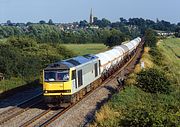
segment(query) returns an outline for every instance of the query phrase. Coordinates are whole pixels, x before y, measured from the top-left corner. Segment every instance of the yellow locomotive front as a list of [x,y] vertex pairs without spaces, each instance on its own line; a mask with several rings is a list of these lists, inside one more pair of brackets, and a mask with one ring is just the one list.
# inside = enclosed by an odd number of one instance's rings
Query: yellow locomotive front
[[70,102],[72,93],[72,81],[70,77],[72,77],[71,74],[71,69],[53,68],[54,67],[49,68],[49,67],[45,69],[44,68],[43,75],[43,89],[44,99],[47,104],[52,104],[54,105],[66,102]]
[[100,78],[99,63],[99,59],[96,57],[91,55],[87,55],[85,56],[79,56],[68,59],[51,64],[43,70],[43,90],[44,98],[45,102],[49,105],[61,105],[65,103],[73,103],[79,100],[85,93],[89,92],[91,87],[90,87],[92,83]]

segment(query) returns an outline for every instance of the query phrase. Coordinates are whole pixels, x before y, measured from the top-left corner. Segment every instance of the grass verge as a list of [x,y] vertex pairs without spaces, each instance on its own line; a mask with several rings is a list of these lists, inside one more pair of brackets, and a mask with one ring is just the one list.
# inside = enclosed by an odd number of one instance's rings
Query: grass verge
[[[137,87],[137,79],[142,70],[139,63],[135,68],[134,73],[131,74],[126,81],[126,86],[124,90],[117,94],[113,95],[111,100],[106,104],[98,111],[96,113],[94,121],[91,123],[91,127],[101,127],[108,126],[106,127],[127,126],[173,126],[178,127],[180,124],[180,96],[179,75],[179,71],[180,71],[179,67],[180,62],[178,56],[180,51],[177,51],[177,47],[180,47],[180,43],[179,39],[166,39],[160,42],[156,48],[152,48],[146,47],[143,55],[141,61],[145,62],[145,68],[143,71],[147,71],[152,68],[155,69],[157,68],[164,72],[164,76],[166,76],[168,81],[171,82],[171,86],[173,87],[173,91],[168,94],[162,93],[152,93],[143,91],[141,88]],[[144,80],[144,82],[151,82],[147,76],[147,80]],[[107,119],[107,111],[109,116]],[[105,117],[102,116],[104,113]]]

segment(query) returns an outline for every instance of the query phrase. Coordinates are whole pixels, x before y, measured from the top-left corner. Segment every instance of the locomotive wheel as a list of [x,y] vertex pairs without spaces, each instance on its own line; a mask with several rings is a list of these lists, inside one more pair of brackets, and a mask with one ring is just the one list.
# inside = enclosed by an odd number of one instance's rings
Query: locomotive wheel
[[74,104],[76,101],[76,95],[73,95],[71,99],[71,103]]
[[83,97],[83,91],[82,89],[79,93],[80,95],[80,99],[84,98]]
[[86,90],[86,88],[84,88],[83,91],[83,96],[87,93]]
[[76,96],[76,100],[79,101],[80,99],[79,93],[77,93]]

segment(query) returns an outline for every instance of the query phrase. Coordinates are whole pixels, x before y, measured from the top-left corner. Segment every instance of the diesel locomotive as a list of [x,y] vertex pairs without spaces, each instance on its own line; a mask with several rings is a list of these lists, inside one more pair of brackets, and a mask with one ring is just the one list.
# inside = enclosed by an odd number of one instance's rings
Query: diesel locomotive
[[129,60],[135,52],[137,48],[141,41],[141,37],[138,37],[133,40],[124,44],[117,46],[114,47],[110,50],[97,54],[94,55],[90,54],[82,56],[79,56],[68,59],[53,63],[46,67],[43,71],[43,93],[45,102],[50,105],[60,105],[63,103],[70,103],[68,102],[74,103],[83,97],[85,94],[94,89],[100,85],[102,81],[108,77]]

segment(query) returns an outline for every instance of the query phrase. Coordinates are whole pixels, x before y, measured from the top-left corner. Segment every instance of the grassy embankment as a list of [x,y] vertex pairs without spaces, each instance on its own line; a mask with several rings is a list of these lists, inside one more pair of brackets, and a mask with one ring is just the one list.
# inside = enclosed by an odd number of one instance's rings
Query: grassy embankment
[[169,68],[173,75],[176,79],[179,85],[180,85],[180,39],[167,39],[163,41],[163,44],[162,41],[159,45],[160,50],[162,50],[162,52],[165,56],[166,54],[166,60],[164,60],[165,64],[169,66]]
[[[25,45],[18,43],[13,43],[7,42],[7,39],[2,39],[4,40],[0,40],[0,53],[4,54],[0,57],[0,64],[2,61],[2,65],[0,65],[3,71],[5,68],[6,75],[9,76],[4,79],[6,80],[0,81],[0,93],[26,84],[33,83],[34,80],[39,78],[39,71],[46,66],[51,63],[62,59],[66,59],[73,56],[80,55],[89,54],[93,53],[94,54],[103,50],[106,50],[106,46],[102,44],[63,44],[63,46],[59,45],[60,44],[55,45],[49,44],[39,44],[35,42],[32,41],[33,45],[28,46],[24,44]],[[27,44],[30,42],[25,40]],[[16,41],[11,41],[14,42]]]
[[[139,63],[135,68],[134,73],[130,74],[126,82],[126,86],[124,90],[117,94],[113,95],[112,99],[106,104],[96,113],[95,118],[91,125],[92,127],[96,126],[100,127],[109,126],[107,127],[126,126],[180,126],[180,83],[179,85],[180,79],[180,58],[179,60],[180,52],[180,39],[171,38],[169,39],[161,40],[158,44],[156,49],[151,49],[153,48],[146,47],[143,55],[141,61],[144,61],[145,65],[145,69],[142,71]],[[163,90],[165,89],[170,91],[170,93],[164,93],[161,91],[154,93],[148,92],[140,88],[138,84],[138,80],[143,72],[149,72],[150,67],[156,69],[154,70],[159,70],[164,73],[160,73],[163,78],[167,77],[167,79],[160,82],[169,83],[169,81],[171,85],[165,88],[162,83],[158,84],[163,86],[154,90]],[[149,74],[146,81],[139,81],[141,82],[149,84],[152,80],[149,79],[153,77],[150,75]],[[153,76],[154,80],[157,78]],[[157,77],[158,80],[162,79]],[[156,73],[151,75],[157,75]]]

